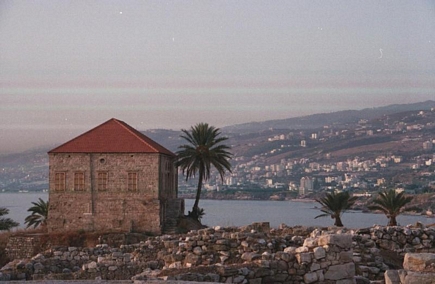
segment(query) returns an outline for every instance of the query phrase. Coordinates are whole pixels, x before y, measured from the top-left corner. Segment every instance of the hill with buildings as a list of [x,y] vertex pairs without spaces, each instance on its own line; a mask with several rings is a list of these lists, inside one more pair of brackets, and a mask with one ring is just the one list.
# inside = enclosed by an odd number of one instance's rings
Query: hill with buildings
[[[284,128],[281,121],[272,121],[264,122],[264,127],[253,130],[251,124],[226,127],[222,127],[223,134],[229,137],[228,141],[234,154],[232,173],[227,175],[222,183],[216,172],[204,187],[211,198],[266,199],[271,197],[280,199],[298,196],[309,196],[333,188],[353,191],[357,193],[371,192],[390,185],[412,192],[431,192],[435,187],[435,154],[433,145],[435,141],[435,102],[429,101],[419,104],[397,105],[358,111],[350,111],[327,114],[322,114],[288,120],[310,121],[310,127],[299,128],[293,123]],[[0,191],[26,191],[46,189],[48,184],[48,165],[47,148],[3,156],[0,161]],[[173,151],[184,142],[180,137],[181,131],[158,129],[143,131],[147,136]],[[181,194],[188,196],[195,188],[195,180],[185,181],[180,174],[179,186]],[[315,122],[322,116],[324,123]]]

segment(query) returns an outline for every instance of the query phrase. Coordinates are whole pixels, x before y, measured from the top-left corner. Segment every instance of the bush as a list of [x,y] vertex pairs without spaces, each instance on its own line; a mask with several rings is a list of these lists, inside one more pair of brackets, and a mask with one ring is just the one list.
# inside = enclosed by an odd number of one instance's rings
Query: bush
[[12,234],[9,232],[3,232],[1,233],[0,234],[0,268],[7,264],[10,261],[7,256],[5,251],[6,247],[9,237]]

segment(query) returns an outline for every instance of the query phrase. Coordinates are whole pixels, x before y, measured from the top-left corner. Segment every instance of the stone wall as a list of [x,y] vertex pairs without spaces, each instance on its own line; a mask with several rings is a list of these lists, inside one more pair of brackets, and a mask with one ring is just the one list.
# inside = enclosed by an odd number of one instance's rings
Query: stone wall
[[[176,198],[177,174],[172,163],[172,158],[159,154],[132,153],[128,154],[82,154],[78,153],[64,154],[55,153],[49,155],[50,163],[50,186],[48,226],[49,231],[60,231],[71,230],[137,232],[160,234],[165,220],[163,205],[169,199]],[[56,191],[54,187],[55,172],[64,172],[66,177],[66,191]],[[74,176],[75,172],[83,172],[85,179],[85,187],[83,191],[74,191]],[[97,177],[99,172],[108,172],[107,190],[99,191]],[[136,191],[128,191],[127,186],[128,182],[127,177],[129,172],[134,172],[138,175]]]
[[[410,252],[414,253],[435,252],[435,228],[431,227],[425,227],[420,224],[414,226],[398,227],[389,227],[375,226],[370,228],[355,230],[353,237],[354,244],[353,246],[354,254],[353,258],[359,274],[371,280],[378,280],[384,278],[384,273],[389,267],[401,266],[401,261],[406,253]],[[384,254],[390,257],[393,256],[396,260],[385,259]]]
[[389,227],[375,226],[369,229],[358,230],[358,233],[363,234],[369,234],[371,239],[376,243],[378,248],[384,249],[397,252],[403,255],[408,252],[416,252],[420,253],[431,252],[435,252],[435,227],[426,227],[418,223],[414,226],[397,227]]
[[232,283],[337,283],[353,283],[355,274],[355,265],[352,259],[352,236],[348,234],[321,235],[308,238],[288,235],[282,236],[282,232],[266,231],[268,227],[263,224],[254,228],[218,228],[193,231],[186,235],[179,235],[155,237],[134,245],[123,245],[118,248],[111,248],[106,245],[99,245],[95,248],[54,248],[27,260],[16,260],[1,269],[3,279],[96,279],[150,279],[154,278],[167,279],[223,282]]
[[435,284],[435,254],[431,253],[406,253],[404,259],[403,265],[404,269],[402,270],[389,270],[385,272],[385,284]]
[[[372,280],[382,281],[386,272],[391,273],[391,268],[387,265],[377,244],[379,240],[384,240],[410,230],[412,239],[419,235],[423,240],[425,235],[433,242],[433,228],[424,228],[376,227],[356,231],[333,228],[321,228],[288,227],[284,225],[277,229],[270,229],[268,223],[259,223],[240,228],[208,228],[190,232],[184,235],[167,235],[151,237],[140,243],[129,245],[122,245],[118,248],[100,245],[94,248],[85,248],[63,247],[54,248],[27,260],[15,260],[0,270],[3,279],[71,279],[129,279],[144,280],[155,279],[239,283],[348,283],[368,283]],[[421,249],[422,242],[416,243],[414,247],[407,246],[406,250],[416,250]],[[408,267],[408,280],[417,272],[423,272]],[[423,261],[426,270],[434,265],[435,261]],[[396,252],[404,252],[404,248],[399,248]],[[406,282],[390,282],[396,284]]]
[[11,236],[9,239],[5,250],[9,259],[16,259],[29,258],[35,255],[39,252],[41,241],[41,236],[37,234],[31,234],[33,235],[17,236]]

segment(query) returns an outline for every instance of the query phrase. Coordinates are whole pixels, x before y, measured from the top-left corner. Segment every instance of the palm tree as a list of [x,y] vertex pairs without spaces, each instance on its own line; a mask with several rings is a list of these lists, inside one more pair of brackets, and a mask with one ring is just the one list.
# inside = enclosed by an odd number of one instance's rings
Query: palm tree
[[367,206],[371,210],[378,210],[382,212],[386,215],[389,220],[388,222],[388,226],[397,226],[396,217],[406,210],[404,206],[412,201],[413,197],[411,196],[405,196],[403,191],[398,193],[393,189],[392,189],[381,192],[373,201],[374,204]]
[[9,209],[2,207],[0,207],[0,231],[7,230],[8,232],[11,228],[19,226],[19,223],[16,222],[9,218],[7,218],[1,217],[6,215],[9,213]]
[[333,219],[335,219],[334,225],[338,227],[343,227],[343,224],[341,220],[341,215],[352,206],[353,206],[358,197],[351,197],[348,192],[342,192],[338,193],[332,192],[333,193],[328,193],[323,197],[315,200],[323,206],[320,210],[324,213],[315,217],[315,219],[321,217],[329,216]]
[[190,178],[194,177],[198,172],[198,182],[195,201],[191,212],[189,212],[189,216],[199,221],[200,213],[199,202],[203,181],[207,181],[210,177],[211,165],[218,171],[222,180],[226,170],[231,172],[231,166],[229,161],[232,157],[232,153],[229,152],[230,147],[221,143],[227,140],[227,137],[219,137],[221,129],[210,126],[206,123],[199,123],[196,125],[191,127],[190,131],[182,129],[183,134],[180,137],[186,140],[189,143],[179,146],[177,153],[177,159],[175,165],[182,168],[181,169],[186,178],[186,182]]
[[49,206],[48,201],[46,202],[40,198],[39,198],[38,202],[32,202],[33,206],[31,207],[26,211],[31,212],[32,212],[31,215],[27,216],[25,219],[25,224],[27,224],[27,228],[31,227],[32,226],[35,228],[39,226],[45,226],[48,215],[48,208]]

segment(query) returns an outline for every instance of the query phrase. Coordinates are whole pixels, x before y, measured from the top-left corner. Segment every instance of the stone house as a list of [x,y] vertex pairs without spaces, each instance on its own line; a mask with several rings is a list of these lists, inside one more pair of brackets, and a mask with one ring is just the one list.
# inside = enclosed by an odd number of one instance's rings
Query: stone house
[[176,155],[121,120],[111,119],[106,122],[59,146],[48,152],[49,158],[49,211],[47,223],[48,231],[73,230],[127,232],[145,232],[159,234],[175,229],[177,218],[184,213],[184,200],[177,198],[178,178],[178,173],[174,163]]

